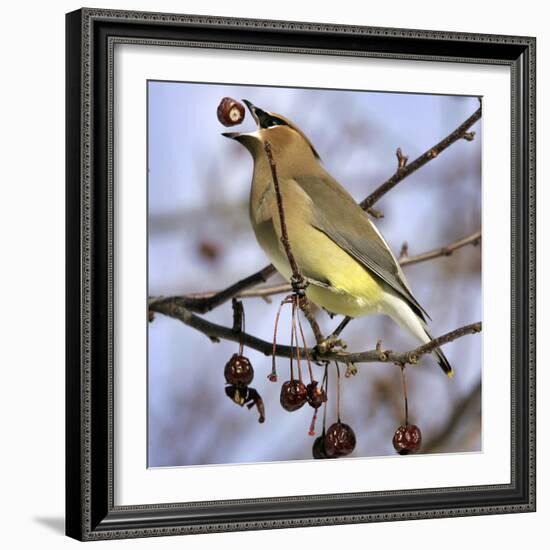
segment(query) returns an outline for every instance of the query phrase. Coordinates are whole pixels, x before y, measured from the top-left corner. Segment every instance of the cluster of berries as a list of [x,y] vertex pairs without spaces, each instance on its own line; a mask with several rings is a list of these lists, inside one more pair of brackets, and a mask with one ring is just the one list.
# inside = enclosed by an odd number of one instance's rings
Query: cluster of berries
[[[273,382],[277,382],[277,376],[275,360],[278,323],[282,307],[286,304],[292,304],[292,320],[290,362],[290,379],[281,384],[280,397],[280,404],[287,412],[293,412],[302,408],[306,403],[315,410],[309,429],[309,436],[315,436],[315,425],[319,409],[325,404],[322,433],[314,441],[312,449],[313,459],[326,459],[343,457],[352,453],[356,445],[356,437],[352,428],[341,420],[340,414],[341,402],[341,383],[339,366],[336,362],[337,384],[336,407],[338,420],[326,428],[326,419],[328,396],[328,363],[321,384],[314,378],[309,354],[299,316],[300,301],[298,296],[292,295],[282,301],[276,316],[273,344],[273,364],[268,379]],[[260,423],[265,422],[265,411],[263,401],[256,389],[249,387],[254,377],[254,370],[249,359],[243,355],[243,346],[241,341],[238,353],[233,354],[225,366],[224,373],[227,384],[225,391],[228,397],[239,406],[246,406],[250,409],[255,406],[258,410]],[[404,455],[417,452],[420,448],[422,440],[420,429],[416,425],[408,423],[408,406],[405,367],[401,367],[405,408],[405,423],[398,427],[393,437],[393,446],[399,454]],[[235,300],[233,305],[236,317],[235,328],[242,331],[244,321],[244,311],[241,303]],[[309,372],[310,382],[306,385],[303,380],[301,362],[306,359]],[[295,378],[295,365],[298,373]],[[300,335],[302,347],[299,345]]]

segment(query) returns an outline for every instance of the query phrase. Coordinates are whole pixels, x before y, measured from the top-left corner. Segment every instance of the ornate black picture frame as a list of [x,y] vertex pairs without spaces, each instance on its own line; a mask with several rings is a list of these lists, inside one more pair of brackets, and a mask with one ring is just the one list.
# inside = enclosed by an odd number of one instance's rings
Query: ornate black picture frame
[[[66,533],[80,540],[91,540],[275,528],[535,511],[535,38],[504,36],[197,16],[84,9],[67,14],[67,117],[66,150],[67,258],[66,460]],[[181,503],[164,504],[146,503],[134,506],[116,507],[113,496],[113,442],[116,437],[113,427],[113,345],[113,263],[116,252],[113,248],[113,46],[114,42],[159,45],[198,45],[209,48],[227,48],[283,52],[506,65],[511,69],[512,239],[511,421],[511,483],[499,485],[255,499],[185,504],[186,494],[181,494]]]

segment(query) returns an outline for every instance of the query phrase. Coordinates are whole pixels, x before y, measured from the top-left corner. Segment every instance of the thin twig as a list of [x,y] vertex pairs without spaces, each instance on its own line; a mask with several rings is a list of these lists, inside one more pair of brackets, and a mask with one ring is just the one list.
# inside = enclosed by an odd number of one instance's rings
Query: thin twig
[[281,242],[283,246],[292,271],[292,280],[293,288],[296,294],[303,296],[307,284],[299,269],[291,249],[289,240],[283,202],[277,172],[276,164],[273,156],[270,142],[266,140],[264,144],[264,148],[267,156],[271,171],[276,197],[280,221],[281,233]]
[[312,310],[311,305],[306,296],[300,298],[300,303],[299,301],[300,308],[307,320],[311,328],[315,338],[317,345],[325,340],[321,330],[319,325]]
[[267,279],[275,273],[275,267],[269,264],[257,272],[239,281],[220,291],[204,293],[200,295],[161,297],[151,297],[148,301],[150,306],[154,303],[166,300],[178,300],[182,306],[191,311],[198,313],[206,313],[212,310],[235,297],[238,297],[242,291],[267,281]]
[[398,160],[398,167],[395,173],[387,180],[376,189],[364,200],[360,204],[363,209],[371,208],[378,200],[405,178],[433,159],[455,142],[461,139],[465,139],[470,141],[474,139],[473,133],[467,133],[468,129],[481,118],[482,110],[481,105],[473,114],[451,133],[416,159],[410,163],[402,160],[406,158],[399,148],[397,154]]
[[436,258],[448,256],[452,255],[454,251],[465,246],[470,245],[476,246],[481,242],[482,238],[481,230],[465,238],[455,241],[447,246],[436,249],[414,256],[410,256],[406,255],[399,260],[400,266],[405,266],[419,263]]

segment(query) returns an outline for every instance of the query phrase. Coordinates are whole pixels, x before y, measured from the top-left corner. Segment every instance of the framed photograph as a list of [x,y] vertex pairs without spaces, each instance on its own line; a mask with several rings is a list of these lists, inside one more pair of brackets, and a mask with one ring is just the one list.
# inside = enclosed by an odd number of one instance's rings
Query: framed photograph
[[66,533],[79,541],[535,511],[535,38],[88,9],[67,14],[67,436]]

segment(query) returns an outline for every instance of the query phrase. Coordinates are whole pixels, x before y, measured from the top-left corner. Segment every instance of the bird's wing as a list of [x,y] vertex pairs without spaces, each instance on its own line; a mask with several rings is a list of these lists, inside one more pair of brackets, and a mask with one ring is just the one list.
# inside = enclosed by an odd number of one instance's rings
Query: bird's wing
[[[398,262],[385,241],[368,216],[345,189],[327,173],[326,175],[306,176],[294,177],[295,182],[311,197],[313,205],[311,224],[326,235],[371,272],[375,274],[406,300],[416,313],[423,319],[429,316],[414,297]],[[331,213],[330,220],[326,214]]]

